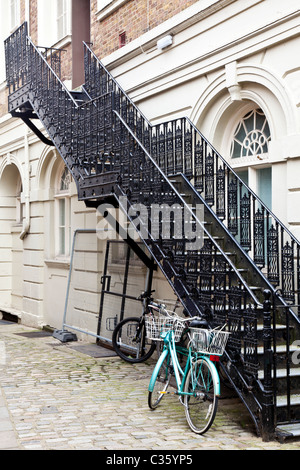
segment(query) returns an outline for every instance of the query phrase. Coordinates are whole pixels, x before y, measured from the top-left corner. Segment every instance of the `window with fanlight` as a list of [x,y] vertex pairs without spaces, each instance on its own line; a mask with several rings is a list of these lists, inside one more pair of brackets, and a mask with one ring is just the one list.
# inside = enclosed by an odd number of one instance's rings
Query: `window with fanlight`
[[270,133],[270,129],[265,115],[261,109],[254,109],[249,112],[241,119],[236,128],[234,134],[231,146],[230,157],[236,161],[238,159],[251,161],[260,160],[265,160],[268,156],[268,148],[271,136]]
[[261,108],[254,107],[245,113],[236,125],[232,136],[230,152],[231,164],[236,172],[241,178],[262,200],[271,210],[272,207],[272,167],[269,161],[269,144],[271,140],[270,128],[266,117]]

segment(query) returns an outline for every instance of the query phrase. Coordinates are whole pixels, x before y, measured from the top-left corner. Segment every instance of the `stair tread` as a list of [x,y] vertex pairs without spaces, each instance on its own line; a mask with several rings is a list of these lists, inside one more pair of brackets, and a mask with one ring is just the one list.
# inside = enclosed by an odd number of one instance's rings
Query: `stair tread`
[[284,424],[276,426],[276,432],[287,434],[287,435],[292,437],[293,436],[297,437],[300,436],[300,423],[287,423],[289,424]]
[[[286,344],[276,345],[276,352],[278,353],[282,353],[286,352],[287,348],[286,349]],[[290,345],[289,350],[291,352],[299,351],[300,350],[299,346],[295,345]],[[263,346],[258,346],[258,348],[257,349],[259,354],[263,354],[264,350]]]
[[[278,368],[276,372],[276,377],[278,378],[282,378],[286,377],[287,373],[287,372],[286,368]],[[290,368],[290,376],[291,376],[295,377],[300,376],[300,368]],[[261,369],[258,373],[259,380],[260,379],[262,379],[264,375],[264,371],[262,370]]]
[[[286,328],[287,327],[283,324],[277,324],[276,326],[276,330],[285,330]],[[259,330],[263,330],[263,324],[261,323],[257,323],[257,329]],[[244,325],[241,325],[241,331],[244,331]],[[281,347],[285,345],[281,345],[277,346],[277,350],[280,346]],[[300,349],[296,346],[295,347],[296,349]]]
[[[277,396],[276,402],[276,406],[279,407],[283,407],[287,405],[287,396],[283,395],[284,396]],[[292,406],[295,405],[300,405],[300,394],[292,394],[290,398],[290,403]]]

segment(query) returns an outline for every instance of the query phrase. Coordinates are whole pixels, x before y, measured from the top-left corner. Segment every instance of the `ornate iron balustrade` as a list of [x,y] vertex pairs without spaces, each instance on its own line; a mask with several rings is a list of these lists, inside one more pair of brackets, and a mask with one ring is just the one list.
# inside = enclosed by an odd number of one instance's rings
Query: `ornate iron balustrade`
[[10,94],[17,90],[27,82],[28,67],[27,46],[26,48],[28,34],[28,30],[27,23],[25,23],[16,30],[14,34],[7,38],[4,44],[5,45],[6,65],[6,75],[7,85],[9,89]]
[[48,131],[53,142],[63,149],[63,156],[77,183],[87,176],[95,175],[114,170],[114,162],[110,155],[116,151],[112,147],[113,135],[110,121],[112,110],[116,110],[128,125],[145,148],[167,175],[182,173],[189,179],[218,217],[224,224],[257,266],[266,273],[266,277],[275,288],[279,288],[282,299],[287,302],[300,304],[300,244],[292,234],[238,176],[191,122],[188,118],[182,118],[153,126],[138,109],[85,43],[85,89],[90,100],[86,103],[79,105],[54,71],[51,64],[59,70],[60,57],[55,49],[50,51],[50,65],[45,56],[33,44],[27,35],[26,22],[9,38],[5,41],[7,81],[12,99],[12,107],[16,108],[15,98],[16,92],[30,82],[30,101],[34,101],[38,116]]
[[[79,183],[86,175],[91,173],[91,165],[87,164],[86,155],[94,149],[90,142],[92,138],[91,132],[96,130],[93,126],[87,133],[85,128],[89,127],[91,113],[96,109],[96,102],[100,102],[100,98],[80,105],[63,83],[59,76],[61,68],[61,52],[56,49],[36,47],[27,35],[27,26],[25,22],[16,32],[5,41],[5,47],[7,78],[7,84],[9,88],[8,109],[16,116],[22,117],[26,115],[30,118],[39,118],[67,165],[78,187]],[[105,107],[105,97],[100,103],[96,124],[107,115],[111,115],[111,98],[109,97],[110,110]]]
[[[155,140],[154,133],[159,131],[159,127],[152,127],[108,74],[91,63],[85,65],[89,76],[92,71],[101,73],[97,79],[100,84],[101,94],[90,86],[88,78],[85,87],[89,101],[79,105],[57,75],[45,57],[26,35],[26,28],[22,28],[13,35],[18,45],[24,40],[22,56],[26,71],[26,82],[21,84],[14,77],[18,76],[15,72],[9,83],[13,85],[9,101],[11,107],[20,107],[28,101],[43,123],[55,145],[72,173],[82,198],[86,200],[94,198],[94,193],[88,193],[88,188],[92,178],[104,174],[114,173],[118,175],[119,195],[127,195],[130,207],[141,201],[149,211],[152,204],[160,204],[179,205],[181,212],[188,206],[172,185],[159,166],[162,162],[155,162],[150,153],[154,152]],[[194,212],[188,209],[194,224],[202,229],[207,237],[203,247],[190,252],[186,248],[186,239],[164,238],[160,232],[157,238],[146,238],[144,241],[162,269],[189,314],[201,313],[205,310],[215,310],[214,321],[224,321],[232,311],[236,316],[238,307],[241,324],[242,312],[252,308],[255,313],[258,301],[234,265],[198,219]],[[232,342],[237,335],[243,337],[232,319]],[[257,364],[255,347],[252,356],[252,368]],[[11,37],[5,47],[9,49],[14,43]],[[23,86],[27,86],[25,94],[17,93]],[[187,139],[183,148],[187,153]],[[129,213],[129,206],[123,209]],[[151,221],[148,233],[151,234]],[[13,58],[7,51],[7,57]]]
[[[283,289],[278,299],[284,303],[295,298],[299,282],[299,244],[293,236],[242,181],[187,118],[183,118],[152,126],[93,54],[89,47],[85,45],[86,82],[84,86],[86,101],[80,105],[63,84],[51,66],[51,61],[27,38],[25,27],[19,29],[6,43],[8,82],[10,88],[9,111],[21,113],[29,105],[31,113],[36,112],[72,174],[77,185],[79,197],[95,206],[102,197],[113,196],[135,225],[135,205],[142,203],[150,215],[150,206],[164,204],[179,207],[181,211],[188,209],[193,226],[206,234],[203,246],[195,250],[187,249],[188,238],[175,238],[174,219],[170,235],[166,238],[160,229],[157,236],[153,236],[153,225],[157,221],[150,217],[146,232],[136,227],[146,245],[189,314],[212,312],[214,324],[220,324],[227,320],[232,332],[228,346],[228,360],[233,366],[247,397],[251,396],[257,407],[263,407],[256,393],[258,370],[257,350],[258,338],[258,301],[237,268],[206,228],[170,180],[172,175],[183,174],[192,182],[199,197],[214,213],[219,223],[223,221],[228,234],[237,238],[255,269],[264,268],[273,284]],[[13,65],[13,56],[20,53],[16,44],[23,44],[22,58],[17,60],[22,70]],[[275,296],[277,290],[270,285]]]
[[[256,377],[258,368],[257,349],[257,326],[258,316],[257,309],[259,302],[233,263],[209,232],[193,208],[187,206],[183,196],[176,189],[121,116],[115,110],[113,124],[116,136],[123,135],[114,145],[117,158],[114,163],[120,173],[118,200],[123,210],[128,215],[138,232],[188,313],[192,315],[202,314],[206,312],[212,314],[213,325],[222,325],[228,320],[231,333],[228,348],[236,356],[243,357],[244,370],[250,375]],[[153,205],[163,204],[176,209],[176,217],[172,220],[170,236],[164,237],[161,227],[156,237],[153,234],[157,225],[157,215],[152,214]],[[186,236],[185,228],[187,211],[190,216],[194,234],[203,234],[204,240],[202,247],[187,247],[191,241]],[[148,210],[141,230],[137,224],[135,217],[141,203]],[[182,224],[180,231],[184,237],[176,238],[178,218]],[[120,197],[126,195],[125,206]]]
[[87,45],[85,43],[85,86],[90,96],[95,97],[110,90],[115,92],[115,108],[152,156],[167,175],[182,173],[189,179],[218,217],[269,281],[273,292],[277,292],[284,304],[296,302],[300,305],[300,243],[296,238],[268,208],[263,202],[243,181],[234,171],[227,162],[212,146],[188,118],[184,117],[152,126]]

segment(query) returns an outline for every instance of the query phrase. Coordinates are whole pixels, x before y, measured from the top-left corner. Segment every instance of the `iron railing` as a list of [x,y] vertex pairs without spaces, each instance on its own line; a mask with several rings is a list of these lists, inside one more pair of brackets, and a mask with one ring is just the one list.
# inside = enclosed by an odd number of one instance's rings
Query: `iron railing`
[[[5,42],[7,75],[9,91],[9,109],[13,110],[28,102],[40,119],[72,174],[76,183],[80,197],[85,200],[106,197],[103,187],[108,184],[113,195],[136,228],[145,244],[189,314],[213,312],[213,321],[217,324],[228,321],[231,332],[227,353],[241,384],[238,389],[246,388],[245,402],[251,394],[256,406],[263,408],[256,387],[258,376],[258,336],[259,302],[235,265],[207,229],[195,211],[190,207],[171,181],[171,175],[184,174],[193,184],[201,199],[225,228],[228,235],[236,240],[236,244],[244,250],[252,265],[266,281],[276,298],[276,302],[287,307],[288,316],[297,321],[297,314],[287,305],[298,297],[300,276],[299,243],[291,233],[249,188],[187,118],[181,118],[154,126],[146,119],[89,48],[85,44],[85,102],[80,105],[62,82],[53,67],[58,67],[56,55],[51,67],[51,56],[55,51],[40,52],[27,35],[27,28],[25,24]],[[205,235],[202,248],[187,249],[188,238],[175,236],[175,220],[171,225],[171,232],[168,237],[163,236],[160,226],[158,236],[153,236],[153,225],[157,223],[151,215],[151,206],[162,203],[178,207],[184,221],[184,211],[188,212],[194,233],[199,231]],[[148,212],[147,229],[136,226],[135,209],[137,203],[142,203]],[[117,176],[110,185],[110,175]],[[266,277],[260,272],[266,269]],[[269,374],[263,380],[270,380]],[[279,285],[280,293],[275,290]]]
[[[206,238],[202,249],[188,250],[186,245],[189,241],[184,236],[177,241],[172,232],[169,238],[163,237],[161,231],[156,238],[152,236],[151,220],[146,235],[140,234],[189,314],[202,313],[204,309],[212,309],[219,312],[219,320],[229,317],[232,311],[231,326],[232,331],[231,340],[233,345],[239,335],[238,346],[240,352],[242,342],[251,341],[241,331],[242,311],[250,312],[253,317],[252,322],[256,322],[256,308],[259,302],[237,269],[227,255],[213,238],[194,212],[186,203],[150,153],[154,148],[153,129],[139,112],[141,119],[137,119],[137,109],[132,105],[128,106],[127,97],[110,76],[105,74],[101,95],[94,92],[87,81],[85,87],[90,100],[79,105],[61,81],[42,52],[26,37],[23,55],[27,71],[27,80],[30,85],[30,90],[27,97],[72,173],[80,188],[89,177],[111,172],[118,173],[119,196],[127,196],[128,206],[123,208],[126,214],[135,203],[142,202],[150,213],[150,205],[162,203],[179,206],[184,220],[184,210],[188,211],[191,222],[194,226],[194,233],[198,230],[205,234]],[[250,369],[257,371],[256,345],[244,349],[252,352],[252,358],[246,361]],[[16,41],[20,43],[26,32],[25,28],[15,33]],[[14,92],[20,88],[19,82],[14,82],[10,99],[14,100]],[[5,45],[9,49],[13,42],[11,38]],[[15,75],[8,82],[13,83]],[[147,135],[147,126],[149,131],[149,141]],[[217,313],[213,320],[218,319]],[[184,235],[184,223],[182,229]]]
[[10,94],[14,92],[25,84],[28,80],[27,73],[28,75],[28,65],[27,44],[28,30],[27,23],[24,23],[10,36],[6,39],[4,44],[5,48],[6,66],[6,79]]
[[[296,238],[249,187],[244,182],[228,163],[213,147],[189,119],[185,117],[163,123],[153,126],[135,105],[93,52],[89,46],[85,43],[85,87],[92,98],[108,91],[114,91],[116,109],[161,168],[169,176],[183,172],[189,179],[231,233],[271,284],[272,290],[280,289],[280,296],[284,303],[300,303],[300,243]],[[296,315],[300,315],[298,308]]]

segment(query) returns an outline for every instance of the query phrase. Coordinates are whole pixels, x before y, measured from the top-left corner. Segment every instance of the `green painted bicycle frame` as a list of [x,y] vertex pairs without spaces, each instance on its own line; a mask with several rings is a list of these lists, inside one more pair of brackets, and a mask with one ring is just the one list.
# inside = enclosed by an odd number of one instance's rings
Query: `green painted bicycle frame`
[[[172,360],[173,368],[177,386],[177,390],[175,393],[182,396],[185,395],[192,395],[192,393],[184,392],[185,381],[189,370],[192,366],[192,362],[199,359],[202,359],[210,364],[212,373],[214,377],[214,384],[215,388],[214,392],[216,396],[220,396],[220,380],[218,372],[214,363],[210,360],[208,356],[194,352],[189,348],[185,348],[180,346],[176,346],[173,333],[172,331],[162,334],[164,342],[164,349],[153,371],[150,381],[148,389],[149,392],[153,392],[155,383],[162,364],[169,355],[168,361]],[[181,354],[187,357],[187,360],[184,371],[180,366],[178,358],[178,354]],[[199,369],[199,375],[201,372]],[[193,373],[192,376],[194,378]]]

